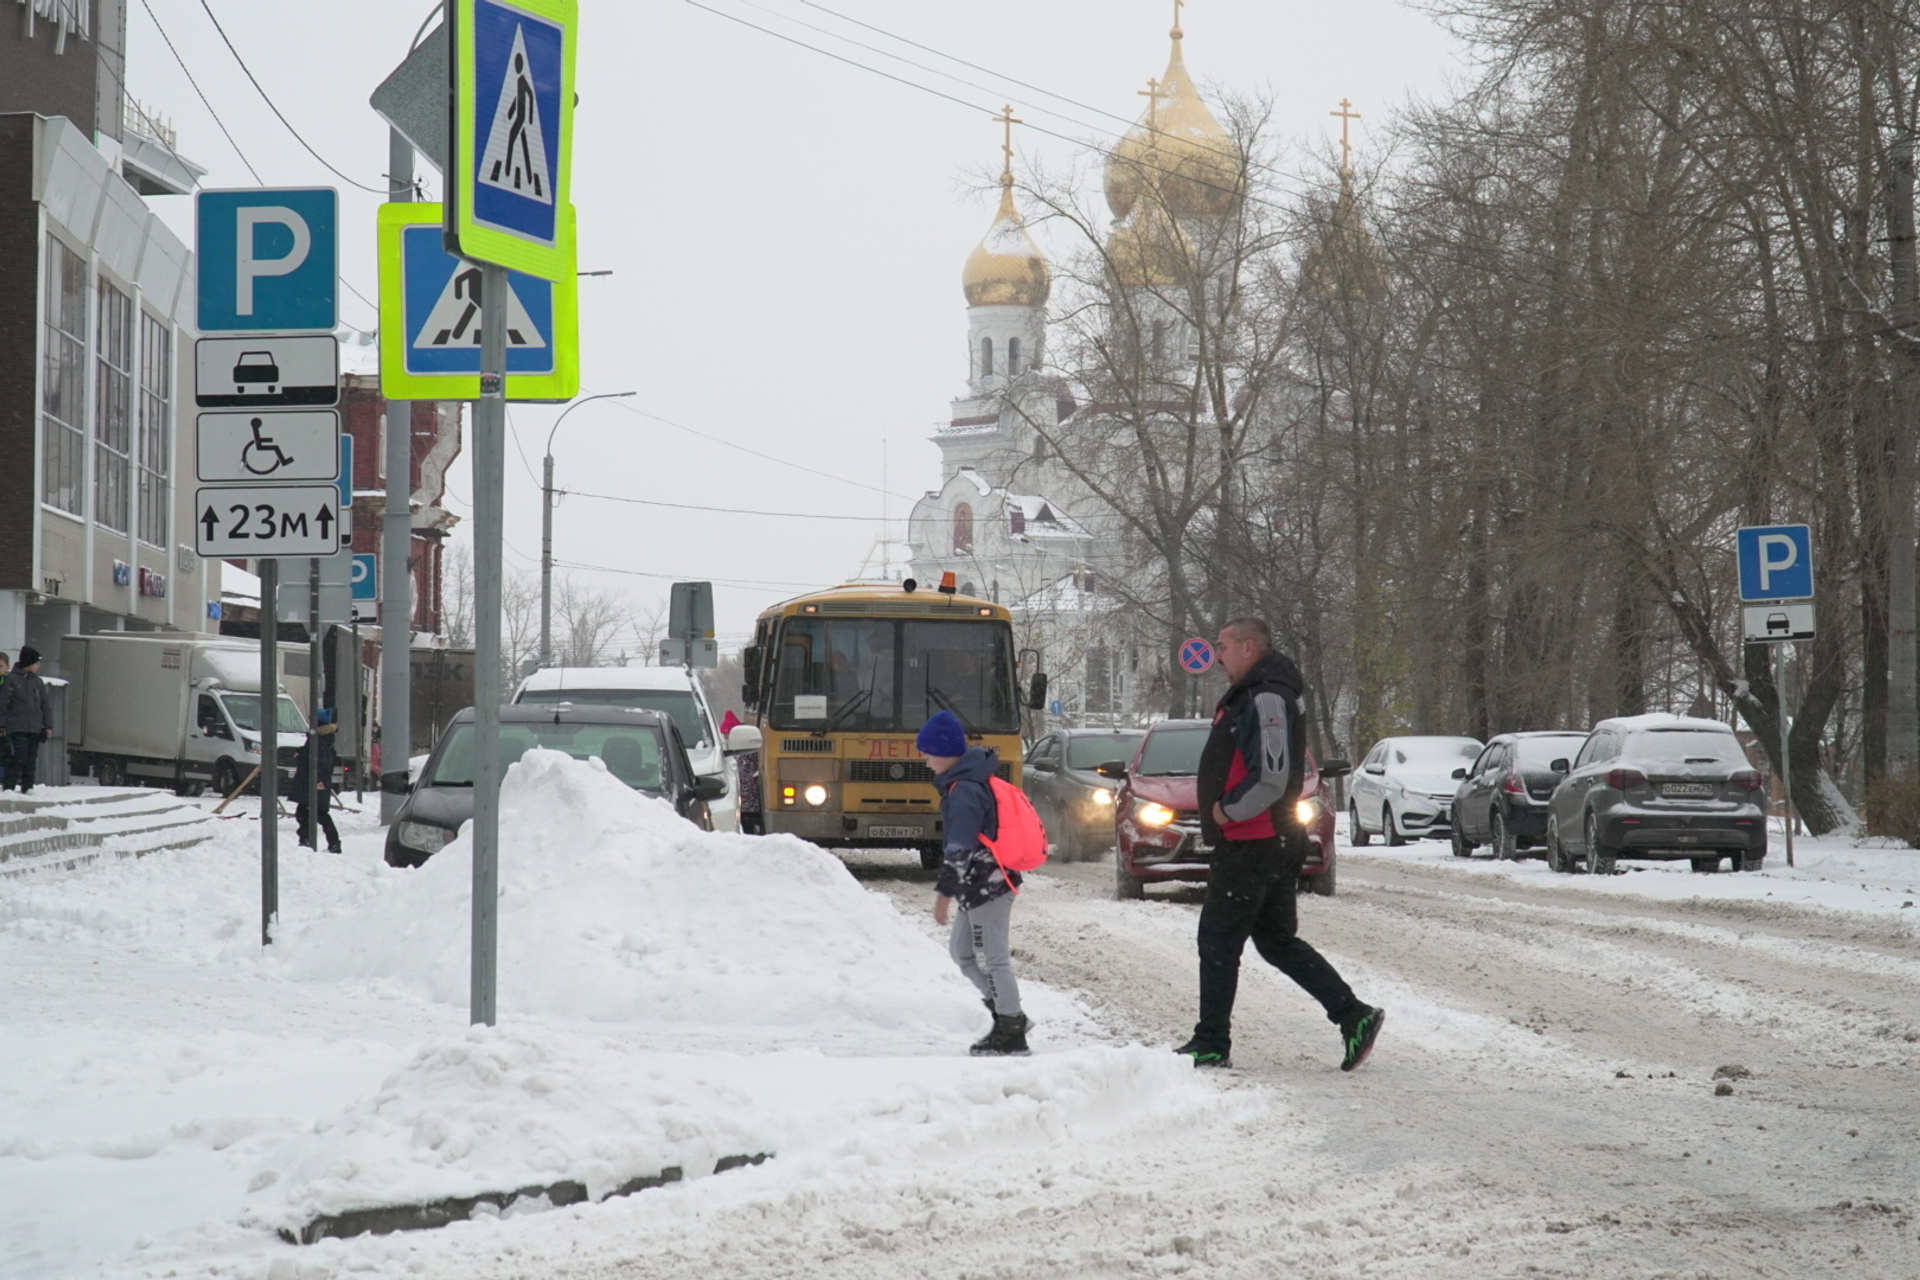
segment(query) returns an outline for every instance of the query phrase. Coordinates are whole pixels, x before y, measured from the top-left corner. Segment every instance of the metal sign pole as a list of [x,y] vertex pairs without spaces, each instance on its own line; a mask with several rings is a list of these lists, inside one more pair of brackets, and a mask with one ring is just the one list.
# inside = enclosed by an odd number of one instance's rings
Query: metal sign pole
[[363,790],[368,763],[366,719],[362,698],[362,649],[359,628],[359,615],[356,607],[353,615],[351,628],[352,648],[352,686],[351,691],[355,739],[354,748],[356,790],[356,804],[364,804]]
[[260,696],[262,711],[259,722],[261,762],[260,777],[261,814],[262,946],[271,945],[278,909],[278,873],[277,818],[278,814],[277,725],[278,666],[277,625],[278,560],[258,560],[261,586],[260,619]]
[[1775,676],[1778,707],[1781,770],[1784,793],[1784,842],[1787,864],[1790,868],[1795,867],[1794,844],[1794,817],[1790,752],[1790,739],[1789,702],[1785,679],[1785,659],[1788,643],[1778,643],[1773,646],[1775,653]]
[[307,793],[295,802],[305,804],[308,820],[298,836],[301,842],[317,849],[320,845],[318,814],[320,736],[318,732],[322,695],[323,650],[320,631],[320,559],[309,560],[309,597],[308,620],[309,652],[309,730],[307,740]]
[[507,269],[489,264],[481,266],[482,350],[481,399],[475,404],[473,482],[475,567],[474,618],[475,641],[474,722],[475,752],[470,1022],[495,1026],[497,1011],[498,810],[501,775],[499,744],[502,669],[501,602],[504,466]]
[[[386,491],[382,533],[381,596],[379,611],[381,630],[380,685],[382,761],[380,782],[381,822],[391,825],[405,801],[410,780],[411,728],[410,655],[413,586],[409,563],[411,544],[411,404],[390,399],[386,403],[385,438]],[[390,130],[389,154],[390,199],[397,202],[411,201],[413,150],[397,130]]]

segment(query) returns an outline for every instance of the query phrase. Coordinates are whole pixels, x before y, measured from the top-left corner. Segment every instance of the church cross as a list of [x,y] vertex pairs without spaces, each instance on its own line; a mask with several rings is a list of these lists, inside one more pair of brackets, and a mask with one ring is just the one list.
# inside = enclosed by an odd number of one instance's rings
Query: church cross
[[1149,98],[1148,125],[1150,130],[1156,128],[1157,107],[1158,101],[1165,97],[1169,96],[1167,91],[1161,88],[1158,78],[1149,77],[1147,90],[1136,91],[1136,96],[1145,96]]
[[1341,141],[1343,156],[1342,169],[1343,173],[1351,173],[1351,146],[1349,134],[1349,127],[1352,120],[1361,118],[1360,113],[1351,111],[1351,102],[1343,97],[1339,110],[1328,114],[1342,119],[1342,130]]
[[1174,20],[1171,34],[1177,38],[1182,34],[1180,19],[1180,14],[1186,0],[1173,0],[1174,6]]
[[992,117],[1003,124],[1003,175],[1010,175],[1012,154],[1011,141],[1011,128],[1013,124],[1025,122],[1012,116],[1011,104],[1004,104],[1002,112],[996,114]]

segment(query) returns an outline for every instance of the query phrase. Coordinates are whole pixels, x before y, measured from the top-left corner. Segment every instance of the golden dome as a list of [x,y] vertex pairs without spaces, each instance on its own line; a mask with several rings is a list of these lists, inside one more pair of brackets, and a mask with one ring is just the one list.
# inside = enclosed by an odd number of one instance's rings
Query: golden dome
[[969,306],[1002,305],[1042,306],[1050,294],[1050,273],[1046,260],[1026,230],[1014,204],[1011,172],[1004,172],[1001,181],[1001,201],[995,220],[968,258],[963,271],[963,287]]
[[1190,245],[1185,235],[1169,215],[1153,203],[1136,210],[1110,237],[1107,243],[1108,265],[1115,281],[1122,288],[1172,288],[1181,286],[1188,278],[1192,256]]
[[1244,188],[1239,149],[1200,97],[1183,62],[1181,28],[1177,25],[1169,32],[1172,43],[1169,65],[1161,79],[1149,82],[1147,112],[1113,149],[1104,172],[1104,194],[1116,219],[1128,217],[1144,191],[1158,191],[1159,201],[1176,217],[1220,217],[1229,212]]
[[1365,226],[1351,184],[1352,168],[1342,165],[1340,193],[1319,242],[1308,251],[1301,264],[1301,282],[1308,291],[1323,297],[1359,302],[1379,302],[1387,293],[1385,266],[1380,253]]

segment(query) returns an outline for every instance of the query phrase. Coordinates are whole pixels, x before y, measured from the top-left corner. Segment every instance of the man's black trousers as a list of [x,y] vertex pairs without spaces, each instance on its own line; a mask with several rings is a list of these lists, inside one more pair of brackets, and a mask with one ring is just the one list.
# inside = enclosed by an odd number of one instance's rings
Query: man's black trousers
[[1224,1053],[1230,1049],[1231,1016],[1237,990],[1241,955],[1249,938],[1260,955],[1316,999],[1335,1023],[1363,1007],[1331,964],[1297,935],[1296,890],[1305,850],[1290,854],[1282,837],[1251,841],[1223,841],[1216,849],[1198,929],[1200,969],[1200,1019],[1196,1027],[1196,1041]]
[[[330,813],[330,791],[319,792],[317,816],[320,827],[327,837],[329,850],[338,850],[342,842]],[[311,848],[318,847],[311,820],[313,816],[305,803],[306,793],[301,790],[296,808],[296,829],[299,834],[299,844]]]
[[4,780],[0,785],[0,790],[16,788],[24,793],[35,785],[37,760],[42,741],[41,733],[15,733],[10,735],[11,756],[6,765]]

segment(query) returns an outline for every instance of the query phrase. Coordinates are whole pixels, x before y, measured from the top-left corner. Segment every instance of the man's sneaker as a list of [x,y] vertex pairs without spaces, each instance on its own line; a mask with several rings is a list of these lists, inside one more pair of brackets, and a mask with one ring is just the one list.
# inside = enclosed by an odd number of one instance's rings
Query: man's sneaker
[[1025,1013],[1011,1015],[995,1015],[994,1027],[983,1039],[974,1043],[970,1048],[970,1053],[976,1056],[1024,1055],[1029,1052],[1025,1034],[1031,1025]]
[[1384,1022],[1385,1012],[1383,1008],[1371,1007],[1353,1017],[1342,1021],[1341,1030],[1345,1050],[1341,1070],[1348,1073],[1366,1061]]
[[1217,1049],[1201,1042],[1196,1038],[1176,1048],[1174,1053],[1191,1058],[1196,1068],[1225,1069],[1232,1067],[1229,1053],[1222,1049]]

